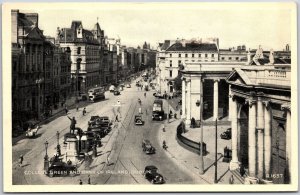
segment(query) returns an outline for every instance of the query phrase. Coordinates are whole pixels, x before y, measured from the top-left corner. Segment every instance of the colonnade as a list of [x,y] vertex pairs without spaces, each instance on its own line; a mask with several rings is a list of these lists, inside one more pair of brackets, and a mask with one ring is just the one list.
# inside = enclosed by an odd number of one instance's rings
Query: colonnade
[[[272,113],[270,105],[270,101],[265,100],[261,97],[252,97],[245,100],[245,102],[249,108],[248,119],[248,160],[249,174],[248,172],[250,178],[257,178],[267,180],[271,180],[271,169],[272,147],[271,134],[272,136]],[[232,151],[232,159],[230,163],[230,169],[233,170],[239,168],[240,164],[238,160],[238,117],[239,119],[238,112],[239,104],[240,104],[237,100],[236,96],[231,94],[230,99],[231,111]],[[286,131],[286,151],[287,155],[286,158],[289,163],[290,155],[290,110],[286,109],[287,110]]]

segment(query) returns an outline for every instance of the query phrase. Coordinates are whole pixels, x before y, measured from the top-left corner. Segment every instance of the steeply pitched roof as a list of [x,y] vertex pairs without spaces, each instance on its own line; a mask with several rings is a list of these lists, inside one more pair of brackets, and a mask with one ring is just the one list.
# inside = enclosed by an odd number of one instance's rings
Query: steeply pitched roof
[[208,43],[197,43],[193,42],[189,43],[186,43],[185,46],[181,43],[179,41],[168,48],[167,51],[212,51],[217,52],[218,50],[216,44]]
[[165,40],[165,41],[161,47],[161,50],[166,50],[170,45],[170,40]]

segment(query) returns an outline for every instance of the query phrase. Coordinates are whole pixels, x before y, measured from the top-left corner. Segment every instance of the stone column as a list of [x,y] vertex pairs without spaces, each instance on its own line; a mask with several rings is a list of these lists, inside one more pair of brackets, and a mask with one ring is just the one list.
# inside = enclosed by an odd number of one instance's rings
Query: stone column
[[291,180],[291,155],[290,157],[291,151],[291,114],[290,107],[289,110],[287,110],[286,128],[286,160],[288,171],[289,183]]
[[264,101],[264,141],[264,165],[265,173],[264,178],[267,179],[272,179],[268,176],[271,174],[271,168],[272,150],[272,140],[271,136],[272,124],[271,109],[269,105],[269,101]]
[[191,80],[189,79],[190,80],[186,80],[187,84],[186,102],[186,124],[189,125],[190,125],[191,119]]
[[258,178],[263,178],[264,172],[264,133],[264,113],[262,100],[259,96],[257,103],[257,157],[258,165],[257,163],[258,168],[257,175]]
[[238,155],[237,149],[238,143],[238,121],[237,116],[238,114],[237,101],[234,96],[232,97],[231,97],[229,101],[231,102],[231,121],[231,125],[232,139],[231,137],[232,145],[232,159],[230,163],[230,170],[234,170],[238,168],[239,168]]
[[256,108],[255,101],[252,99],[248,99],[247,101],[249,105],[249,115],[248,134],[248,148],[249,174],[250,177],[256,177]]
[[232,102],[233,102],[232,98],[231,85],[229,85],[229,97],[228,95],[229,101],[229,105],[228,116],[228,120],[231,121],[232,115],[232,108],[231,107],[233,106]]
[[184,77],[182,80],[182,113],[181,117],[183,120],[186,116],[186,81]]
[[287,171],[285,177],[288,177],[284,179],[286,183],[290,183],[291,181],[291,159],[291,139],[291,109],[290,104],[284,104],[286,105],[282,105],[282,109],[286,111],[286,124],[285,128],[286,134],[286,165]]
[[32,59],[33,50],[33,46],[34,45],[30,44],[29,53],[29,71],[31,71],[33,67],[32,68],[33,62],[33,57]]
[[218,118],[218,86],[219,80],[217,79],[218,80],[214,80],[214,100],[213,104],[214,102],[213,111],[213,120],[219,119]]

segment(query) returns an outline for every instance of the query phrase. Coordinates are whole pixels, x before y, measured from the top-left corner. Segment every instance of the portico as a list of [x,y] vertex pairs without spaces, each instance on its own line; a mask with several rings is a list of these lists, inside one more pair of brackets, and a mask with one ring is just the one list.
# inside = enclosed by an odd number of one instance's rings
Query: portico
[[[274,66],[269,65],[267,66],[246,66],[235,70],[228,76],[227,81],[230,85],[230,105],[232,136],[232,159],[230,163],[230,170],[238,169],[242,164],[248,171],[249,181],[254,183],[259,180],[266,182],[283,183],[289,179],[290,175],[285,172],[290,166],[289,162],[290,156],[290,97],[290,71],[286,70],[279,70],[274,68]],[[282,178],[274,180],[270,174],[283,174]],[[286,163],[280,163],[280,161],[286,161]]]

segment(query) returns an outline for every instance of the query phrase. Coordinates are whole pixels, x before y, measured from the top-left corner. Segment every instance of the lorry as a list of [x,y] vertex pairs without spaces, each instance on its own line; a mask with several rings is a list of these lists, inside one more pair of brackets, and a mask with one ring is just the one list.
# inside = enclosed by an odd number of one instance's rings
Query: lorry
[[156,99],[158,100],[154,100],[153,106],[152,119],[153,120],[163,120],[164,118],[163,102],[162,100]]

